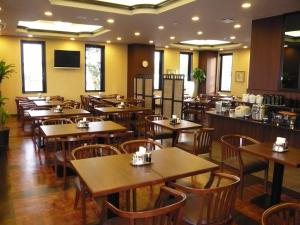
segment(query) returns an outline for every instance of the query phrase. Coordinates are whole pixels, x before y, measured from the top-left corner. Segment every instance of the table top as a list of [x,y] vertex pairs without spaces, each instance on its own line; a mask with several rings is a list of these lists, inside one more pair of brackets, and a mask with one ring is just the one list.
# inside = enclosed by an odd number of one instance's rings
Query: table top
[[54,110],[32,110],[28,112],[31,118],[35,119],[40,118],[51,117],[64,117],[80,115],[89,115],[90,113],[91,112],[81,109],[65,109],[61,112],[54,112]]
[[179,178],[204,172],[215,170],[219,168],[219,166],[206,160],[186,152],[177,148],[166,148],[152,152],[152,164],[143,166],[133,166],[129,163],[132,158],[132,154],[125,154],[76,160],[72,160],[71,163],[83,181],[94,196],[100,196],[144,186],[158,183],[172,180],[175,178]]
[[127,100],[125,99],[119,99],[113,98],[110,98],[106,99],[102,99],[103,101],[112,105],[117,105],[121,103],[122,102],[127,102]]
[[146,111],[151,110],[151,109],[138,106],[132,106],[123,108],[113,107],[98,107],[94,109],[104,114],[114,113],[127,112],[133,112]]
[[53,106],[62,105],[63,103],[64,102],[55,100],[45,101],[41,100],[39,101],[34,101],[35,105],[39,107],[48,106]]
[[40,96],[42,97],[36,96],[28,96],[27,99],[31,101],[45,101],[46,97],[47,96]]
[[77,128],[76,124],[69,124],[49,125],[44,125],[40,126],[42,134],[45,137],[58,137],[74,135],[90,134],[103,133],[107,133],[121,131],[125,131],[128,129],[127,128],[114,122],[110,121],[101,121],[97,122],[90,122],[88,128]]
[[185,120],[180,120],[182,121],[178,124],[170,124],[170,120],[169,119],[166,119],[162,120],[156,120],[152,121],[152,123],[174,131],[189,129],[194,129],[203,127],[202,126],[202,125],[192,122]]
[[267,142],[256,144],[244,146],[241,147],[241,150],[254,155],[285,165],[287,165],[293,167],[300,167],[300,149],[289,147],[289,150],[285,152],[280,153],[272,151],[272,148],[273,144],[268,142]]

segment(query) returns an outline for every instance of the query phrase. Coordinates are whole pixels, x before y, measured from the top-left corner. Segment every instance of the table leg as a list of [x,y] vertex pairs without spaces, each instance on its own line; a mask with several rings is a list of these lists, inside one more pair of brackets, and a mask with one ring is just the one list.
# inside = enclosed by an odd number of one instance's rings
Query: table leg
[[85,225],[86,223],[86,204],[85,191],[83,186],[82,184],[81,197],[81,209],[82,221],[82,225]]
[[283,179],[284,169],[284,165],[276,162],[274,163],[273,178],[272,187],[271,200],[270,205],[274,205],[279,203],[281,198],[281,192]]
[[[108,194],[107,200],[108,198],[108,202],[109,202],[118,208],[119,208],[119,193],[114,193],[109,195]],[[110,218],[115,217],[115,214],[110,211],[108,211],[107,218]]]
[[175,144],[177,133],[176,131],[173,131],[172,136],[172,147],[176,146],[175,145]]

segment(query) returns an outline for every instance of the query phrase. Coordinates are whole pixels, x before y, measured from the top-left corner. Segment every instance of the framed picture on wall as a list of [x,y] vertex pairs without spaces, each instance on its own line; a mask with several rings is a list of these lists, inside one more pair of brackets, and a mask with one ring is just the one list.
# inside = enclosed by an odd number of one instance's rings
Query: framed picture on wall
[[245,71],[236,71],[235,74],[235,81],[238,82],[244,82],[245,80]]

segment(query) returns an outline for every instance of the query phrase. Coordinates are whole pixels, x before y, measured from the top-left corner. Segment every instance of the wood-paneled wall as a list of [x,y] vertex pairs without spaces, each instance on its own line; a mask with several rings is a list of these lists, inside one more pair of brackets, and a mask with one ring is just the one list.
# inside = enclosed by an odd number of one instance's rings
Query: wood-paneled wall
[[206,94],[215,93],[216,91],[216,87],[217,67],[217,62],[218,52],[214,51],[199,51],[199,68],[204,69],[206,73],[206,81],[200,84],[198,90],[198,94]]
[[[154,55],[155,47],[154,45],[134,44],[129,44],[128,47],[128,69],[127,90],[127,96],[132,98],[133,94],[133,77],[138,74],[144,76],[144,77],[153,78],[154,70]],[[143,60],[147,60],[149,64],[147,68],[142,67],[142,62]]]

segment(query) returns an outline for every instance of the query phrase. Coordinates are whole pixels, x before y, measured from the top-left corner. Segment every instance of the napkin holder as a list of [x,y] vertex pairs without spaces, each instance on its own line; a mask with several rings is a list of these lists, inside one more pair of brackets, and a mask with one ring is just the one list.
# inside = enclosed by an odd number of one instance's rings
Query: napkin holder
[[180,124],[181,123],[181,119],[179,118],[171,118],[170,120],[170,124],[173,125]]
[[123,103],[119,104],[118,103],[117,108],[122,109],[126,108],[125,107],[125,104],[124,103],[122,104]]
[[62,107],[58,106],[55,108],[54,107],[54,112],[58,113],[62,113],[63,111]]
[[146,149],[144,147],[140,147],[140,150],[133,154],[132,158],[131,165],[135,166],[139,166],[144,165],[151,164],[151,158],[152,160],[151,153],[152,152],[146,152]]
[[273,145],[273,146],[272,150],[276,152],[284,152],[288,151],[288,144],[286,140],[282,141],[278,141],[278,139]]

